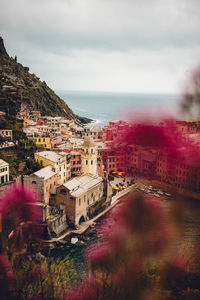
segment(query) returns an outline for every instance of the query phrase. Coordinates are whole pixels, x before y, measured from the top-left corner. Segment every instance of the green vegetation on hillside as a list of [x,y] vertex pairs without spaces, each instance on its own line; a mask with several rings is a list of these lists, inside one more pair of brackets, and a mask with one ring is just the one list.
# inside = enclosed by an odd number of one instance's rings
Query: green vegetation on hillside
[[47,85],[45,81],[42,82],[35,74],[31,74],[28,67],[25,67],[21,64],[17,62],[17,57],[13,58],[8,55],[6,51],[4,45],[3,40],[0,36],[0,110],[8,113],[14,115],[19,111],[22,103],[27,106],[28,109],[33,110],[40,110],[43,115],[56,116],[64,116],[70,118],[74,118],[75,116],[72,111],[63,100],[56,95]]
[[[28,139],[23,131],[23,121],[17,119],[13,116],[9,115],[0,116],[0,129],[11,129],[13,132],[13,141],[16,145],[14,147],[10,148],[1,149],[0,154],[0,158],[4,160],[9,163],[10,169],[10,175],[13,177],[24,174],[28,175],[40,169],[42,167],[38,163],[34,161],[34,152],[38,151],[38,148],[34,142]],[[7,139],[0,136],[0,145],[4,143]]]
[[20,109],[22,103],[26,105],[30,110],[40,110],[43,115],[57,116],[56,115],[69,117],[73,117],[73,113],[63,100],[58,97],[46,84],[45,82],[41,82],[39,78],[36,75],[29,73],[29,69],[16,62],[13,58],[7,57],[0,57],[1,74],[0,75],[0,110],[4,111],[10,114],[15,115]]

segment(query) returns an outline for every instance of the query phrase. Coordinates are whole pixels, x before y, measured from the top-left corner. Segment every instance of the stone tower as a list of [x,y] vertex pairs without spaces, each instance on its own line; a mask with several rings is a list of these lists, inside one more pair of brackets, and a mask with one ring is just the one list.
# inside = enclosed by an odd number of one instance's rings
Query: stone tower
[[82,172],[83,176],[85,174],[91,173],[89,174],[96,175],[97,173],[97,153],[96,146],[94,140],[90,137],[86,137],[82,146],[82,152],[81,156],[82,162]]

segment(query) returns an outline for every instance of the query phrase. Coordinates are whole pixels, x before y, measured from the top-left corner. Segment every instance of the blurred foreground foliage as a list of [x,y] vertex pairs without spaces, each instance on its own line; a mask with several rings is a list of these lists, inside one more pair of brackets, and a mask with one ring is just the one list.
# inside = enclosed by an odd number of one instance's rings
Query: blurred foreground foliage
[[63,299],[63,291],[68,288],[73,281],[77,280],[79,276],[76,271],[74,267],[73,260],[69,259],[69,257],[65,257],[65,259],[61,260],[57,259],[45,258],[40,262],[36,261],[29,256],[25,256],[16,258],[13,268],[13,272],[16,277],[16,285],[14,286],[13,293],[15,295],[23,295],[23,299],[29,299],[34,296],[35,297],[39,297],[39,299]]

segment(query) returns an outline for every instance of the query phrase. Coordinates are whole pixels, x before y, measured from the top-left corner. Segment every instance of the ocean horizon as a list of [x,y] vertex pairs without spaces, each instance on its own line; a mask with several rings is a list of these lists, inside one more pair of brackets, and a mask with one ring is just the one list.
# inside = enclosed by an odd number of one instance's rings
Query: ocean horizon
[[164,94],[130,93],[114,92],[80,91],[58,90],[56,92],[67,104],[71,108],[75,114],[94,120],[95,124],[103,126],[107,124],[111,120],[121,119],[127,121],[135,117],[133,116],[138,116],[139,112],[149,115],[151,113],[157,116],[160,114],[164,114],[173,117],[177,117],[179,113],[179,103],[180,95],[176,94]]

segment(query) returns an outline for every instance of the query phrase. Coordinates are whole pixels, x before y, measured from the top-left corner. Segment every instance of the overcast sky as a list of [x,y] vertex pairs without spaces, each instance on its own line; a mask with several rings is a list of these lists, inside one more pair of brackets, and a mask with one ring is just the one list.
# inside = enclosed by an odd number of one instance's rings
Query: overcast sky
[[74,90],[98,90],[102,91],[174,93],[181,91],[185,78],[189,74],[191,69],[200,63],[200,0],[57,0],[0,0],[0,28],[8,53],[12,56],[17,55],[19,62],[30,67],[30,71],[37,74],[41,79],[46,81],[53,89]]

